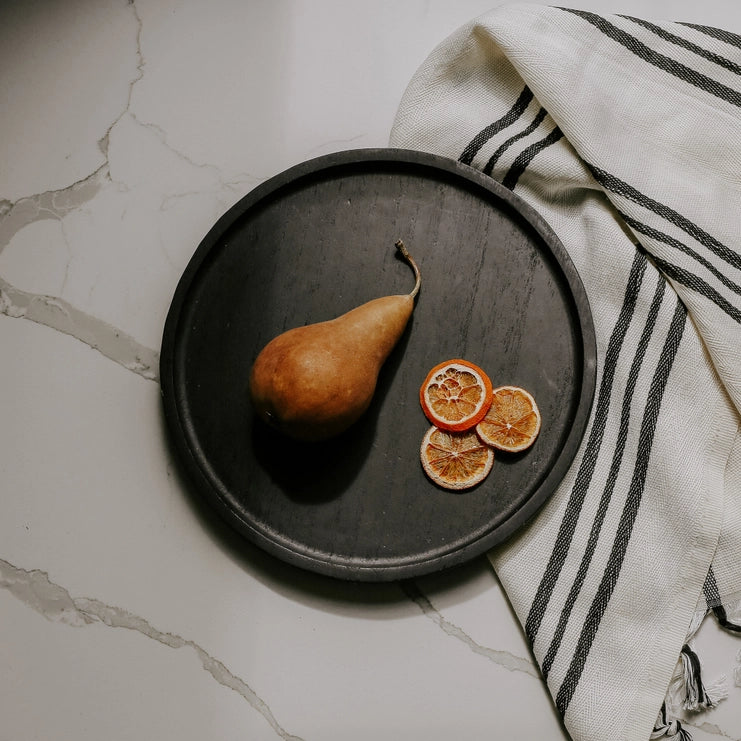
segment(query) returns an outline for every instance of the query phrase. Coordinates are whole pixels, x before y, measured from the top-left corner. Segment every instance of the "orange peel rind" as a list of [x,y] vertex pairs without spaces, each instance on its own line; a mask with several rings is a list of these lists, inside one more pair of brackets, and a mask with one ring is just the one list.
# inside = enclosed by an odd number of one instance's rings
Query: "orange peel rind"
[[492,384],[486,373],[477,365],[462,359],[452,359],[437,365],[431,369],[420,388],[420,402],[423,410],[429,421],[440,429],[459,432],[470,429],[483,419],[491,403],[492,391]]

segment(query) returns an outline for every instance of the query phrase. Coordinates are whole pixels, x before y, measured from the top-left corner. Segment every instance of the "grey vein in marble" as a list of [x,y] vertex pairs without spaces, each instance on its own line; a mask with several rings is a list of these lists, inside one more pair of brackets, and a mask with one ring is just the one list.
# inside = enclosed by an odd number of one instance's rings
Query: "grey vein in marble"
[[404,581],[401,586],[405,594],[418,606],[425,616],[430,619],[447,634],[467,645],[470,650],[490,660],[499,666],[513,672],[518,671],[540,679],[539,671],[529,659],[517,656],[510,652],[488,648],[477,643],[458,626],[447,620],[432,604],[413,581]]
[[[159,357],[157,351],[142,345],[129,335],[104,321],[80,310],[62,298],[22,291],[0,277],[0,315],[31,320],[76,338],[115,362],[147,379],[158,381]],[[141,49],[142,20],[133,2],[129,2],[137,22],[136,46],[137,75],[130,81],[125,104],[97,143],[105,160],[100,167],[88,176],[66,187],[21,198],[16,201],[0,200],[0,252],[9,245],[14,236],[23,228],[35,222],[50,219],[61,221],[70,213],[91,201],[107,185],[113,183],[110,170],[109,147],[112,130],[128,113],[138,125],[153,130],[163,145],[193,166],[211,168],[220,176],[218,168],[193,162],[185,155],[170,146],[162,129],[154,124],[142,121],[130,112],[134,87],[143,78],[145,62]],[[236,183],[226,183],[219,177],[224,187],[236,187]]]
[[[158,352],[140,344],[132,337],[102,320],[83,312],[61,298],[27,292],[17,288],[0,277],[0,313],[10,317],[28,319],[74,337],[126,368],[149,380],[158,380]],[[134,2],[129,2],[137,22],[136,51],[138,75],[130,82],[125,106],[98,142],[105,161],[98,169],[83,179],[64,188],[48,191],[23,198],[13,203],[6,200],[0,201],[0,253],[7,246],[18,231],[36,221],[47,219],[61,220],[69,213],[89,202],[98,194],[105,184],[111,182],[108,153],[109,136],[113,127],[129,110],[134,86],[142,78],[144,62],[140,42],[142,23]]]
[[[28,319],[74,337],[128,369],[150,380],[157,380],[158,355],[155,351],[140,344],[130,336],[107,323],[76,308],[61,298],[27,292],[15,287],[0,277],[0,313],[10,317]],[[107,162],[87,177],[67,187],[26,197],[12,203],[5,201],[0,204],[0,252],[8,245],[16,233],[33,222],[46,219],[62,220],[66,215],[93,199],[110,179]]]
[[727,734],[717,725],[709,722],[695,723],[688,721],[686,718],[682,720],[682,725],[705,733],[709,735],[717,736],[722,739],[727,739],[730,741],[741,741],[738,737],[732,737]]
[[7,200],[0,202],[0,253],[19,231],[34,222],[47,219],[61,220],[69,213],[91,201],[110,180],[107,161],[94,172],[79,181],[60,189],[48,191],[19,199],[13,203]]
[[149,380],[158,381],[159,354],[155,351],[142,345],[129,335],[100,319],[83,312],[60,298],[27,292],[16,288],[0,277],[0,313],[15,318],[25,318],[69,335],[81,341],[127,369]]
[[289,733],[279,724],[269,707],[245,681],[231,672],[222,662],[211,656],[195,642],[174,634],[160,631],[143,618],[118,607],[109,605],[95,599],[73,598],[66,589],[50,580],[47,573],[39,570],[24,570],[0,558],[0,585],[16,598],[51,622],[61,623],[74,627],[82,627],[93,624],[102,624],[112,628],[123,628],[132,630],[173,649],[188,648],[193,650],[204,669],[220,684],[236,692],[261,714],[278,736],[285,741],[303,741],[300,737]]
[[129,0],[129,4],[135,17],[136,25],[136,48],[135,53],[137,74],[129,83],[126,102],[120,113],[110,125],[103,136],[98,141],[98,145],[105,159],[107,166],[109,162],[109,154],[108,149],[111,131],[116,125],[130,110],[134,88],[139,81],[143,78],[145,62],[141,48],[141,36],[143,28],[143,23],[135,4],[134,0]]

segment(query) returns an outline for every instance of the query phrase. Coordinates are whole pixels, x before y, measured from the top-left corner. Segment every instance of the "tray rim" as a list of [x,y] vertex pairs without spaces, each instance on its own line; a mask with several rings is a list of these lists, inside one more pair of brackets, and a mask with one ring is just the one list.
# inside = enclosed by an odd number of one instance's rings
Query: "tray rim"
[[[262,549],[288,563],[318,574],[351,581],[385,582],[420,576],[463,564],[505,541],[532,519],[551,496],[571,465],[585,433],[596,390],[597,353],[596,336],[590,304],[581,277],[562,242],[541,214],[515,193],[475,168],[444,156],[415,150],[395,148],[360,148],[339,151],[312,158],[294,165],[267,179],[240,198],[220,216],[199,243],[177,283],[164,324],[160,355],[160,391],[166,426],[179,458],[196,490],[240,534]],[[236,221],[260,202],[283,188],[320,172],[360,164],[379,166],[383,164],[422,167],[462,179],[504,202],[533,228],[551,251],[566,280],[576,309],[583,353],[581,371],[581,392],[570,430],[556,461],[532,495],[508,518],[491,531],[467,544],[431,558],[424,555],[397,558],[391,563],[381,563],[382,559],[356,559],[351,565],[346,556],[337,557],[323,552],[320,558],[306,551],[297,551],[265,535],[226,502],[209,478],[199,457],[188,443],[188,437],[193,435],[192,422],[181,415],[182,397],[176,382],[176,338],[182,311],[194,280],[211,251]]]

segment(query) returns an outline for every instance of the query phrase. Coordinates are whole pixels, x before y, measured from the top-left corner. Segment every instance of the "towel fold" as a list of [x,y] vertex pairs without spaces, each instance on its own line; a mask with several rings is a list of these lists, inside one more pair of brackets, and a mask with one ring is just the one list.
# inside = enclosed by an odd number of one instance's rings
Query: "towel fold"
[[569,734],[578,741],[691,737],[676,715],[683,709],[699,710],[718,702],[725,693],[705,678],[691,638],[708,612],[726,629],[741,634],[741,78],[741,37],[723,30],[691,24],[649,22],[637,18],[534,5],[509,5],[475,19],[440,44],[418,70],[402,98],[389,145],[444,155],[473,166],[506,185],[542,214],[563,242],[583,280],[593,313],[598,347],[598,382],[589,424],[575,461],[552,499],[521,532],[488,555],[519,619]]

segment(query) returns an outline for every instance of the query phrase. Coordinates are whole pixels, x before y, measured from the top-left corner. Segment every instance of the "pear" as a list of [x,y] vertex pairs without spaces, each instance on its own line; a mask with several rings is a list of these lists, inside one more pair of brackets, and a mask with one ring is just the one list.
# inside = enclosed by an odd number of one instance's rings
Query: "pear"
[[369,406],[373,397],[380,369],[403,333],[412,314],[416,297],[421,285],[420,272],[400,239],[395,245],[414,272],[416,282],[410,294],[385,296],[367,302],[334,319],[291,329],[271,340],[261,351],[254,362],[249,379],[250,394],[256,414],[270,425],[292,438],[305,441],[320,441],[338,435],[357,421]]

